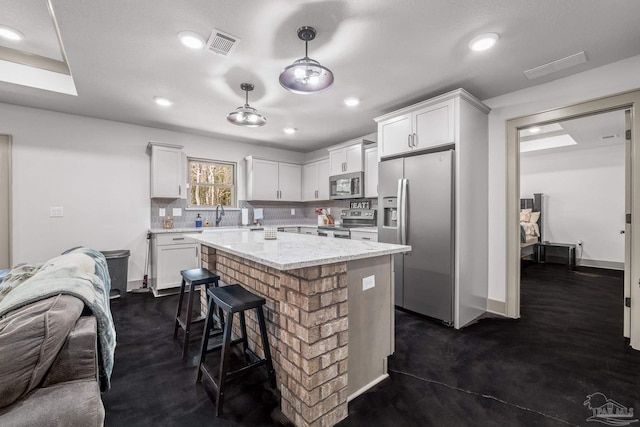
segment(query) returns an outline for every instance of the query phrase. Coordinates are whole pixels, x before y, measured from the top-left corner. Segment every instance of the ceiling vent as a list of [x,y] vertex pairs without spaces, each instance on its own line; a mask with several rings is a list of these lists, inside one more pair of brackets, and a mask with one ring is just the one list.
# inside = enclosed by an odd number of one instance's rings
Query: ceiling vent
[[583,51],[576,54],[568,56],[564,58],[524,71],[525,76],[530,80],[542,77],[553,73],[562,70],[587,62],[587,59],[584,51]]
[[241,40],[238,38],[222,31],[215,29],[214,28],[211,34],[207,43],[207,49],[212,52],[224,56],[229,56],[239,43]]

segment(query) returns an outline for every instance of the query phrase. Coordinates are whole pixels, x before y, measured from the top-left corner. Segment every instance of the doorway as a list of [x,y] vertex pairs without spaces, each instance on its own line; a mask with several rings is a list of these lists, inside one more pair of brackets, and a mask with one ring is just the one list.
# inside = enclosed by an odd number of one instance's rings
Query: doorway
[[11,242],[11,139],[9,135],[0,135],[0,269],[6,269],[10,268],[12,263],[10,250]]
[[[628,127],[630,133],[624,132],[630,147],[632,135],[640,130],[640,118],[636,112],[636,106],[640,106],[640,91],[633,91],[570,106],[547,111],[507,121],[507,210],[506,233],[507,240],[506,303],[507,316],[514,318],[520,317],[520,226],[519,218],[520,210],[520,146],[519,131],[537,125],[543,125],[618,110],[629,110]],[[640,188],[640,169],[632,166],[640,164],[640,150],[629,150],[628,194],[630,211],[626,211],[631,222],[640,223],[640,196],[636,196],[630,188]],[[629,337],[632,348],[640,350],[640,305],[632,306],[627,310],[629,321]],[[629,249],[628,253],[637,253],[640,248],[640,227],[631,228],[629,224],[625,224],[625,233]],[[638,283],[640,279],[640,258],[627,256],[629,265],[625,265],[625,275],[629,283]],[[636,286],[628,286],[630,301],[640,301],[640,288]],[[620,301],[620,308],[622,311],[625,301]]]
[[[622,291],[625,266],[625,213],[629,211],[625,202],[627,159],[625,110],[617,110],[519,130],[520,154],[520,197],[521,203],[520,222],[523,234],[520,252],[521,258],[521,285],[545,279],[553,270],[558,277],[551,281],[557,284],[561,277],[567,277],[566,286],[531,287],[526,294],[536,299],[544,296],[530,294],[536,289],[545,293],[549,298],[553,295],[559,296],[557,304],[567,303],[564,294],[569,288],[576,299],[584,296],[571,284],[587,276],[591,277],[590,284],[595,285],[599,276],[612,296]],[[537,193],[532,206],[521,206]],[[598,307],[597,301],[587,300],[586,305],[593,304],[594,313]],[[616,319],[623,314],[616,311],[609,315]],[[624,335],[629,336],[626,321]]]

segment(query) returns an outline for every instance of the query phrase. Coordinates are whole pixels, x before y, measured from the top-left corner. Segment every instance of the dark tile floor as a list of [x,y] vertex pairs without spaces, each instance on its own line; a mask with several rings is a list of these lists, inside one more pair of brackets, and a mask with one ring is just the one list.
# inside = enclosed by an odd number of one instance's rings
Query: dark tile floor
[[[531,264],[523,267],[521,320],[510,320],[488,316],[460,331],[396,310],[396,351],[389,361],[390,378],[350,403],[349,416],[339,426],[558,426],[595,424],[586,420],[592,414],[583,404],[588,394],[598,392],[640,412],[640,352],[632,351],[622,336],[622,280],[620,274],[594,269],[569,270],[560,265]],[[107,426],[262,426],[281,425],[277,396],[269,390],[261,372],[230,386],[222,418],[215,418],[213,405],[201,385],[195,383],[198,342],[193,342],[189,360],[181,361],[179,344],[172,340],[172,321],[177,297],[154,298],[149,294],[129,294],[125,300],[114,301],[112,309],[118,335],[112,390],[103,395]]]

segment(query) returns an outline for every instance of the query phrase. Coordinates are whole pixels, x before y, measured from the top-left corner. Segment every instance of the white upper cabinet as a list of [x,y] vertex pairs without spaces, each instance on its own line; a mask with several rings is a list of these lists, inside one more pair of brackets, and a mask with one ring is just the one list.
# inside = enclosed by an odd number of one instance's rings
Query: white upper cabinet
[[360,138],[359,142],[334,148],[329,147],[330,176],[348,173],[363,171],[363,161],[362,140]]
[[329,200],[329,160],[327,159],[303,165],[303,190],[302,199],[303,201],[324,200]]
[[278,186],[280,192],[278,200],[295,201],[301,201],[302,170],[302,166],[288,163],[278,163]]
[[184,173],[185,167],[185,160],[183,155],[181,146],[168,145],[155,143],[148,143],[151,150],[151,189],[150,187],[151,198],[186,198]]
[[256,158],[250,156],[246,158],[247,171],[247,200],[295,201],[301,201],[301,192],[302,170],[301,166],[299,165]]
[[379,157],[393,155],[403,153],[411,150],[411,137],[412,131],[411,118],[411,114],[404,114],[378,123],[378,135]]
[[378,195],[378,148],[375,146],[371,147],[367,147],[364,151],[364,158],[365,166],[364,177],[365,183],[364,189],[365,193],[364,196],[368,198],[376,198]]
[[378,145],[380,158],[401,154],[416,150],[422,150],[455,143],[455,99],[447,99],[442,101],[430,100],[388,115],[377,118],[378,126]]

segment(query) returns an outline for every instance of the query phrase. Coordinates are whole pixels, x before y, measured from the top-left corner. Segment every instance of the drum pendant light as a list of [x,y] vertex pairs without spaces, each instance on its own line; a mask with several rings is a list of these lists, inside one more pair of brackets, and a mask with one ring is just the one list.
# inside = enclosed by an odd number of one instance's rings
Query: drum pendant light
[[248,92],[253,90],[254,88],[253,84],[247,83],[241,83],[241,89],[246,92],[245,102],[244,106],[239,107],[234,111],[227,115],[227,120],[232,124],[245,127],[258,127],[266,124],[267,118],[263,116],[254,108],[249,106],[248,101]]
[[333,73],[327,68],[323,66],[318,62],[308,57],[308,42],[315,38],[316,32],[312,27],[305,26],[298,29],[298,37],[305,42],[305,56],[287,67],[281,73],[279,79],[281,85],[286,89],[297,94],[310,94],[328,89],[333,83],[334,79]]

